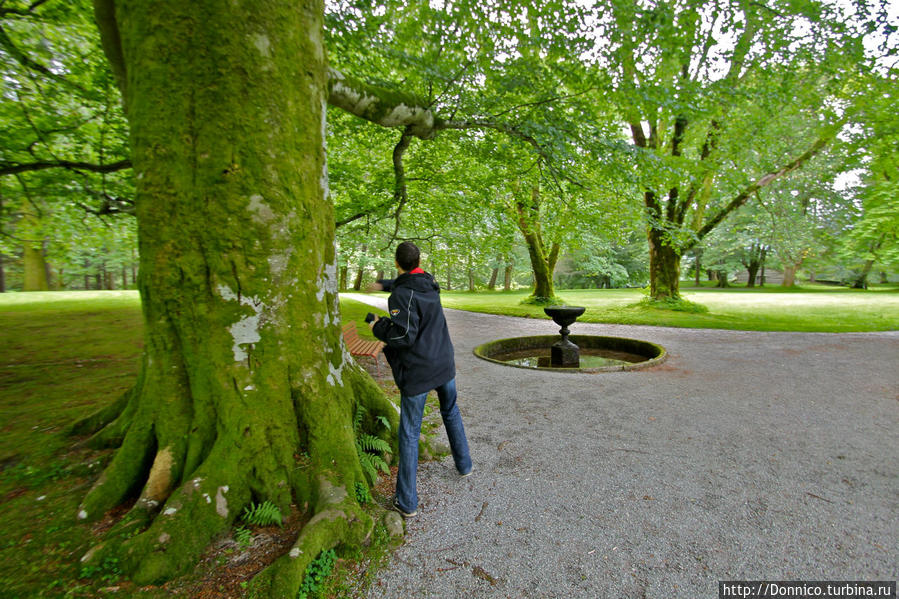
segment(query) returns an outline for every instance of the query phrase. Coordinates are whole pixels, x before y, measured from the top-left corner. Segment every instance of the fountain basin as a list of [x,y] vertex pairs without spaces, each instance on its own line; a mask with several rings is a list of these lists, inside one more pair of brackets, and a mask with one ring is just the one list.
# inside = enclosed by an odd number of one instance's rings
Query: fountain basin
[[571,335],[570,339],[580,348],[580,363],[578,367],[555,367],[550,365],[551,346],[560,338],[554,335],[507,338],[493,341],[480,345],[474,349],[474,354],[480,358],[503,365],[531,369],[566,372],[594,373],[644,369],[663,363],[667,357],[667,353],[662,346],[650,342],[629,338],[586,335]]

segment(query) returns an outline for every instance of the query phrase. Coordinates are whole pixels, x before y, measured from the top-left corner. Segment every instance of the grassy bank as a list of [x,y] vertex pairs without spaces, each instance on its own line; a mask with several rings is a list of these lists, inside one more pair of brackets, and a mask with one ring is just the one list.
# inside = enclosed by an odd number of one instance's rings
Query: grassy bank
[[[683,312],[653,308],[642,302],[646,297],[641,289],[598,290],[562,290],[556,292],[567,304],[587,307],[587,311],[578,321],[587,322],[765,331],[852,332],[899,330],[899,292],[894,287],[876,290],[855,290],[844,288],[812,286],[788,290],[777,288],[747,289],[690,288],[682,290],[683,298],[709,308],[705,313]],[[452,291],[442,293],[444,307],[479,312],[546,319],[541,307],[520,304],[529,292],[492,292],[473,293]]]

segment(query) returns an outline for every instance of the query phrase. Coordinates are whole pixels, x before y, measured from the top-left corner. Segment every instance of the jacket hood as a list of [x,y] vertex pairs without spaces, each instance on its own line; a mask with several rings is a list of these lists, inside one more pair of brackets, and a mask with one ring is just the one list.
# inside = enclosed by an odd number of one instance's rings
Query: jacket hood
[[394,287],[403,286],[421,292],[439,292],[440,288],[439,285],[431,274],[426,272],[414,274],[406,273],[400,275],[394,282]]

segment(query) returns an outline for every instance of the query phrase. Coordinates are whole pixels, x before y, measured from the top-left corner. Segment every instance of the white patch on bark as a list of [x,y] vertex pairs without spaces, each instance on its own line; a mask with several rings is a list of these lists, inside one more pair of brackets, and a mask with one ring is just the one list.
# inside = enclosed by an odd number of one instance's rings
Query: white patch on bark
[[246,391],[250,391],[255,390],[255,386],[251,384],[249,385],[248,385],[243,389]]
[[271,45],[267,36],[263,34],[255,34],[250,36],[253,44],[264,58],[271,58]]
[[173,507],[170,507],[165,510],[164,509],[163,515],[169,516],[175,514],[177,511],[177,509]]
[[275,279],[279,279],[283,273],[287,270],[287,266],[290,254],[293,250],[289,248],[282,253],[270,255],[268,259],[270,271]]
[[270,222],[275,218],[275,214],[271,209],[264,201],[264,197],[258,194],[254,194],[249,199],[248,209],[251,213],[251,217],[253,221],[259,224],[266,224]]
[[327,147],[326,143],[327,135],[326,126],[327,104],[326,99],[323,95],[321,102],[321,129],[322,151],[322,170],[320,176],[320,187],[322,191],[322,197],[325,202],[329,197],[329,182],[327,164]]
[[81,510],[78,514],[78,519],[80,520],[84,520],[88,518],[88,514],[85,510]]
[[295,559],[299,557],[303,552],[303,551],[296,547],[295,547],[290,550],[289,555],[291,558]]
[[208,493],[203,493],[202,496],[206,501],[207,504],[211,503],[211,499]]
[[169,534],[164,532],[159,536],[158,541],[160,544],[164,544],[168,542],[171,538]]
[[320,302],[324,301],[325,293],[331,293],[335,295],[338,293],[338,269],[335,253],[335,257],[330,263],[324,264],[317,283],[317,288],[316,299]]
[[228,515],[228,510],[227,501],[223,494],[228,491],[229,487],[227,486],[222,486],[218,488],[216,495],[216,511],[218,515],[226,519]]
[[[265,306],[262,302],[251,296],[240,297],[240,304],[251,307],[255,314],[245,316],[229,327],[234,343],[232,349],[235,361],[241,362],[247,358],[249,354],[240,346],[249,344],[251,345],[261,340],[260,330],[260,322]],[[231,289],[225,285],[219,285],[218,291],[222,298],[229,301],[238,299]]]
[[391,110],[391,112],[381,119],[380,124],[387,127],[391,127],[416,123],[425,115],[423,126],[433,126],[433,118],[429,119],[419,107],[411,107],[401,103]]

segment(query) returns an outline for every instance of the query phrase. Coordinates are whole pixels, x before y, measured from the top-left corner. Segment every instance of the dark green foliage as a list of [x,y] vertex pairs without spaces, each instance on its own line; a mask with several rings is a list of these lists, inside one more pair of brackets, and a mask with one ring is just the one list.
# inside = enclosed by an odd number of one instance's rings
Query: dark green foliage
[[368,488],[366,484],[358,480],[355,484],[355,495],[357,502],[361,505],[365,505],[371,501],[371,496]]
[[95,566],[87,565],[82,567],[79,576],[81,578],[88,578],[97,579],[107,583],[111,583],[117,580],[121,574],[121,570],[119,566],[118,559],[109,557],[103,560],[100,564]]
[[301,586],[297,594],[297,599],[306,599],[315,594],[331,573],[334,567],[337,558],[334,550],[330,549],[320,553],[318,557],[309,565],[306,572]]

